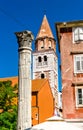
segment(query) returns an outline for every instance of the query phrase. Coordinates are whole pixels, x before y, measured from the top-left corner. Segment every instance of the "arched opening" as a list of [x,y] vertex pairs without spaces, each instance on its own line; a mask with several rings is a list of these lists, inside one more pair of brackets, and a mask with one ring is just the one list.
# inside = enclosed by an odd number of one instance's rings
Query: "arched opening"
[[51,48],[52,44],[51,46],[52,42],[51,39],[50,41],[49,39],[49,48]]
[[45,48],[44,47],[44,40],[41,40],[40,43],[41,49]]
[[43,72],[41,75],[41,79],[45,78],[45,76]]
[[45,54],[44,59],[44,60],[43,64],[46,65],[47,65],[47,56]]
[[38,57],[38,62],[41,62],[42,60],[41,56]]
[[44,56],[44,61],[47,61],[47,56]]

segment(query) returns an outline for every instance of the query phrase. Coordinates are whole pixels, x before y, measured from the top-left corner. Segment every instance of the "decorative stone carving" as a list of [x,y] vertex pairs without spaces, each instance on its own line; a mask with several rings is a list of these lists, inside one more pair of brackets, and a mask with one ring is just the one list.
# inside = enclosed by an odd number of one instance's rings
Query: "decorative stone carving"
[[17,40],[19,41],[17,41],[19,45],[19,48],[26,47],[30,47],[31,49],[31,43],[34,38],[31,32],[29,31],[25,31],[21,32],[17,32],[15,33],[17,37]]

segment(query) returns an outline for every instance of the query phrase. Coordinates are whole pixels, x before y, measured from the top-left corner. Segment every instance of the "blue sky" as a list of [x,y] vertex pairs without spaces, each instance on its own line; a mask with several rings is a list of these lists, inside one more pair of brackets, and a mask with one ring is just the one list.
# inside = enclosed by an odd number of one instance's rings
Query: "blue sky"
[[53,33],[56,40],[56,38],[55,23],[58,22],[70,21],[77,20],[83,20],[83,0],[43,0],[3,0],[1,1],[0,2],[0,78],[4,77],[17,76],[18,74],[18,46],[16,37],[14,33],[19,31],[28,30],[32,31],[32,32],[35,38],[39,30],[44,14],[46,14],[47,18]]

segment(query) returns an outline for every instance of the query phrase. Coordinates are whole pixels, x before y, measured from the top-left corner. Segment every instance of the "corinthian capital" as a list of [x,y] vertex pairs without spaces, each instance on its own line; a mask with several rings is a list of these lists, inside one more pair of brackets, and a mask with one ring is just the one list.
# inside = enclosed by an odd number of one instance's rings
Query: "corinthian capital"
[[21,47],[31,47],[31,43],[33,39],[34,41],[34,37],[31,31],[25,31],[21,32],[17,32],[15,33],[16,35],[19,46],[19,47],[23,48]]

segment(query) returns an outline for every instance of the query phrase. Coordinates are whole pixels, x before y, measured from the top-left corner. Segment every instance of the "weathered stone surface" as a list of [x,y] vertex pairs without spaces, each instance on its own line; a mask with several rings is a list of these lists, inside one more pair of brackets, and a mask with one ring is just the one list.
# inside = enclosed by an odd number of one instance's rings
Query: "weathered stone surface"
[[30,47],[31,49],[31,43],[34,38],[31,32],[29,31],[25,31],[21,32],[17,32],[14,34],[16,34],[19,46],[19,48],[22,47],[20,48],[24,47],[22,48],[27,47],[25,48]]
[[19,68],[18,84],[18,123],[17,130],[23,130],[27,129],[31,127],[31,43],[33,39],[33,36],[31,32],[29,31],[24,31],[22,32],[18,32],[14,33],[16,34],[19,46],[19,66],[18,70]]

